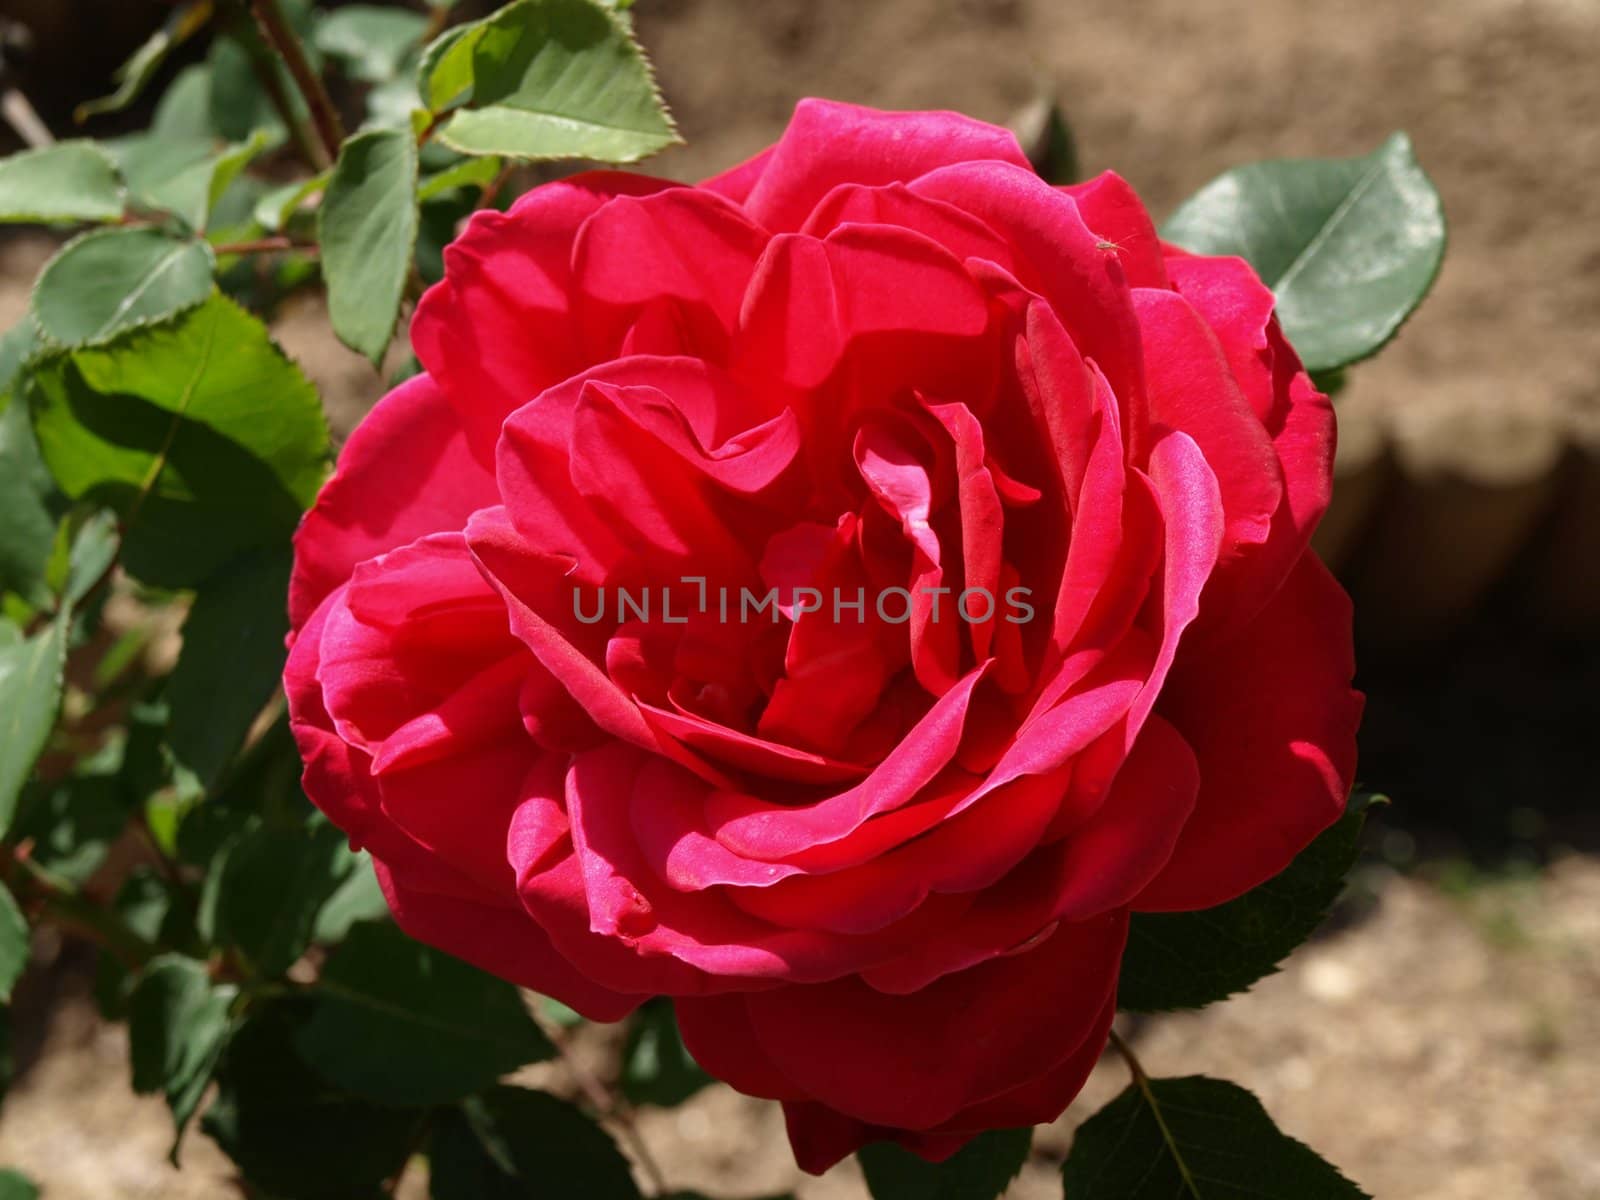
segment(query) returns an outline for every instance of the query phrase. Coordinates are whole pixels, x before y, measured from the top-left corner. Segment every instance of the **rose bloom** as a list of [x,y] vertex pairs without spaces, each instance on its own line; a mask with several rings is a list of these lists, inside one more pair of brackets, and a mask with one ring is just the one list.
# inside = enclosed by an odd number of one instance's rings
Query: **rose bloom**
[[[782,1101],[798,1163],[817,1173],[868,1141],[888,1139],[940,1160],[980,1131],[1051,1121],[1077,1093],[1107,1041],[1130,913],[1200,909],[1232,899],[1273,876],[1341,813],[1353,776],[1358,713],[1347,599],[1307,545],[1329,497],[1334,417],[1273,320],[1273,295],[1242,260],[1193,256],[1160,243],[1139,198],[1114,174],[1062,189],[1041,182],[1007,131],[948,113],[891,113],[807,100],[775,147],[696,187],[611,171],[576,175],[471,219],[416,313],[411,338],[425,372],[390,393],[357,429],[297,539],[287,689],[309,797],[372,856],[397,922],[413,936],[604,1021],[666,994],[694,1058],[740,1091]],[[988,621],[954,612],[963,590],[997,599]],[[777,611],[739,614],[740,592],[778,594]],[[651,593],[648,618],[614,602]],[[1003,601],[1024,588],[1033,619]]]

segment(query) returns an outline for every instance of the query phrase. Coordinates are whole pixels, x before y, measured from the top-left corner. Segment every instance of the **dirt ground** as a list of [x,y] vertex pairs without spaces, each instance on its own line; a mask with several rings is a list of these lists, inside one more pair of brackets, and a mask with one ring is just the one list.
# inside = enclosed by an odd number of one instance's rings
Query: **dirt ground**
[[[1448,446],[1454,436],[1501,446],[1522,440],[1553,461],[1570,452],[1570,433],[1600,424],[1600,0],[1456,0],[1444,5],[1385,0],[1128,0],[1113,4],[1058,0],[638,0],[638,23],[689,143],[651,166],[686,179],[718,170],[772,140],[800,95],[819,95],[896,107],[948,107],[1002,122],[1044,88],[1058,93],[1075,128],[1085,169],[1117,168],[1161,214],[1226,166],[1269,155],[1364,153],[1395,127],[1406,128],[1445,199],[1453,242],[1436,292],[1393,349],[1358,374],[1344,405],[1378,410],[1385,436],[1412,447]],[[1364,916],[1309,947],[1253,993],[1200,1015],[1147,1022],[1131,1032],[1148,1067],[1162,1073],[1215,1073],[1254,1088],[1284,1128],[1316,1146],[1382,1200],[1600,1200],[1600,859],[1570,855],[1531,877],[1452,890],[1374,867]],[[100,1026],[70,988],[47,1026],[18,1032],[44,1048],[8,1098],[0,1131],[0,1163],[19,1166],[45,1184],[47,1200],[198,1200],[225,1195],[226,1164],[203,1137],[191,1137],[181,1176],[164,1165],[169,1118],[161,1101],[130,1096],[122,1031]],[[865,1193],[850,1164],[815,1182],[793,1171],[776,1109],[715,1089],[673,1113],[645,1113],[643,1130],[675,1185],[740,1196],[798,1186],[800,1200],[859,1200]],[[277,329],[347,423],[377,396],[380,384],[366,365],[328,340],[320,312],[302,305],[284,314]],[[1059,1196],[1053,1177],[1073,1125],[1123,1087],[1122,1067],[1108,1060],[1064,1121],[1036,1138],[1037,1157],[1008,1195],[1018,1200]],[[0,245],[0,327],[14,319],[40,247]],[[1354,571],[1359,601],[1371,610],[1418,580]],[[1571,807],[1594,807],[1594,773],[1565,773]],[[1433,806],[1448,833],[1451,796]]]

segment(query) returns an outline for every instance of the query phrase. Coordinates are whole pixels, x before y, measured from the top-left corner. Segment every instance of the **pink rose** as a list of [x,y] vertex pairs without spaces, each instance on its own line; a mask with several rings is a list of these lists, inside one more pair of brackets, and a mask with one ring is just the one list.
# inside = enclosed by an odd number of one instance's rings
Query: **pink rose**
[[1242,260],[1189,256],[1161,244],[1137,195],[1115,174],[1061,190],[1039,180],[1007,131],[946,113],[888,113],[807,100],[775,147],[698,187],[599,171],[537,188],[506,213],[479,213],[447,253],[447,278],[421,301],[411,336],[426,373],[395,389],[360,426],[297,540],[287,689],[310,797],[373,857],[397,921],[414,936],[603,1020],[669,994],[695,1058],[739,1090],[783,1101],[798,1161],[812,1172],[881,1137],[939,1159],[981,1130],[1053,1120],[1075,1095],[1106,1042],[1129,912],[1205,908],[1233,898],[1275,874],[1340,813],[1353,777],[1357,717],[1347,599],[1307,546],[1329,496],[1334,417],[1277,328],[1271,294]]

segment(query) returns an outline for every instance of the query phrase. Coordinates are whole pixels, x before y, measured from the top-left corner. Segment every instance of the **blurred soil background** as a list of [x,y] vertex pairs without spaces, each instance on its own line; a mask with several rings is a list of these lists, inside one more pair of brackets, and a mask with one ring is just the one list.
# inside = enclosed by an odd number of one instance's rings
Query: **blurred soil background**
[[[1042,94],[1058,96],[1074,129],[1084,172],[1112,167],[1134,182],[1159,218],[1220,170],[1258,157],[1361,154],[1404,127],[1444,197],[1452,241],[1436,292],[1384,356],[1355,370],[1342,396],[1337,498],[1318,545],[1357,598],[1362,686],[1369,692],[1361,777],[1396,800],[1369,830],[1369,853],[1332,928],[1252,993],[1201,1014],[1140,1022],[1128,1031],[1155,1072],[1218,1074],[1255,1089],[1286,1130],[1308,1140],[1381,1200],[1600,1200],[1600,630],[1600,70],[1600,0],[1464,0],[1417,6],[1378,0],[1124,0],[638,0],[637,23],[688,142],[647,166],[687,180],[718,170],[770,143],[800,96],[818,95],[897,108],[942,107],[1005,123]],[[190,1136],[182,1175],[165,1165],[169,1120],[163,1102],[130,1095],[123,1033],[93,1016],[84,948],[41,943],[15,1010],[18,1078],[0,1120],[0,1163],[26,1168],[52,1200],[198,1199],[229,1195],[225,1162],[203,1136]],[[853,1165],[809,1181],[792,1168],[777,1108],[713,1088],[676,1111],[644,1113],[643,1129],[675,1185],[740,1196],[795,1187],[801,1200],[857,1200],[865,1194]],[[112,69],[165,14],[158,0],[0,0],[0,16],[27,26],[34,42],[17,80],[54,129],[65,134],[73,102],[105,92]],[[277,334],[321,387],[337,428],[347,430],[382,391],[376,374],[335,343],[315,302],[293,301],[277,317]],[[1060,1196],[1053,1175],[1076,1123],[1124,1086],[1122,1068],[1109,1059],[1058,1126],[1044,1132],[1011,1200]],[[0,240],[0,329],[22,315],[29,281],[53,248],[41,234]]]

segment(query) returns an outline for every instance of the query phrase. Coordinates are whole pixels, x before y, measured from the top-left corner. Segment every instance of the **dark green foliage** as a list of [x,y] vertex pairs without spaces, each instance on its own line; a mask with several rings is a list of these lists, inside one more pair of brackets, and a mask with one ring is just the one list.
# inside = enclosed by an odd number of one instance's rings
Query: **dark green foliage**
[[166,693],[171,709],[170,745],[178,760],[209,788],[219,781],[263,707],[279,688],[285,658],[284,639],[289,630],[285,599],[291,564],[289,547],[280,544],[249,553],[228,565],[200,587],[183,629],[183,649]]
[[1356,794],[1341,818],[1303,851],[1285,871],[1240,898],[1212,909],[1188,913],[1133,915],[1118,988],[1118,1007],[1130,1011],[1154,1011],[1200,1007],[1244,990],[1276,971],[1283,960],[1316,930],[1343,889],[1345,878],[1355,861],[1371,795]]
[[1063,1171],[1066,1193],[1074,1200],[1285,1200],[1360,1200],[1367,1195],[1303,1144],[1281,1133],[1254,1095],[1234,1084],[1203,1077],[1138,1081],[1078,1129]]
[[0,882],[0,1004],[10,1001],[12,988],[28,962],[30,939],[28,925],[9,890]]
[[305,1059],[330,1081],[381,1104],[426,1105],[459,1100],[522,1065],[549,1057],[554,1050],[529,1013],[516,988],[450,956],[411,940],[388,922],[356,925],[323,970],[311,1019],[297,1034],[296,1043]]
[[327,429],[312,387],[271,342],[262,324],[227,300],[216,296],[172,323],[132,331],[105,345],[43,359],[30,373],[35,430],[43,457],[65,494],[112,507],[125,523],[124,564],[144,581],[169,586],[200,585],[244,551],[283,545],[326,474]]
[[405,1162],[424,1127],[425,1113],[415,1109],[376,1105],[328,1087],[298,1055],[295,1033],[306,1011],[302,1003],[280,1002],[255,1012],[230,1041],[217,1075],[220,1090],[203,1117],[203,1129],[221,1146],[252,1185],[284,1200],[374,1200],[382,1194],[382,1186]]
[[237,989],[231,985],[213,985],[203,964],[189,958],[171,955],[157,958],[144,969],[134,987],[128,1006],[133,1088],[139,1092],[163,1092],[172,1111],[177,1132],[173,1153],[205,1090],[227,1039]]
[[582,1195],[587,1200],[639,1200],[640,1194],[627,1161],[608,1133],[573,1105],[545,1093],[501,1085],[487,1090],[463,1105],[467,1120],[489,1157],[513,1178],[534,1186],[525,1195]]
[[1329,372],[1365,358],[1381,348],[1428,293],[1439,270],[1447,234],[1439,196],[1415,159],[1407,135],[1398,132],[1365,158],[1286,160],[1255,163],[1225,173],[1183,204],[1162,229],[1163,237],[1197,253],[1245,257],[1274,292],[1284,332],[1312,373]]
[[326,823],[286,830],[255,822],[224,846],[210,866],[199,914],[200,931],[211,943],[229,948],[256,972],[271,977],[284,973],[309,946],[319,912],[353,869],[344,835]]
[[975,1138],[944,1163],[931,1163],[892,1143],[873,1143],[857,1153],[873,1200],[994,1200],[1001,1196],[1027,1160],[1032,1140],[1032,1129],[992,1131]]
[[690,1056],[679,1033],[670,1003],[664,998],[647,1003],[633,1017],[624,1051],[622,1087],[625,1096],[634,1103],[670,1107],[681,1103],[710,1083],[711,1079]]

